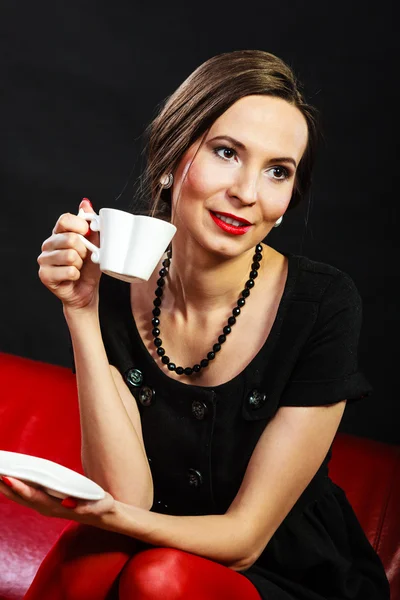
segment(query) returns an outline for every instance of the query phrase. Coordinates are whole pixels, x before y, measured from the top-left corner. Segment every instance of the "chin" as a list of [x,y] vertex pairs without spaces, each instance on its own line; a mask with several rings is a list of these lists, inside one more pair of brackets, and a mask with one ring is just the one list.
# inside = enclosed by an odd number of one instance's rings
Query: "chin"
[[238,238],[233,238],[221,239],[221,236],[215,235],[213,239],[207,236],[207,239],[203,241],[202,246],[205,250],[221,258],[234,258],[246,253],[253,249],[258,242],[254,242],[254,240],[249,238],[245,239],[245,235]]

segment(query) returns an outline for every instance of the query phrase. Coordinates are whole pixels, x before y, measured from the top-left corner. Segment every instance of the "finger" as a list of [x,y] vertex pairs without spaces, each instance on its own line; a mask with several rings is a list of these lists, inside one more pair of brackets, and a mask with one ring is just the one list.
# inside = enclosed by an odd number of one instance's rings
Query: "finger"
[[0,491],[10,499],[25,506],[30,506],[32,502],[39,499],[41,500],[46,499],[42,496],[48,496],[39,490],[25,483],[18,479],[11,477],[6,477],[2,476],[0,483]]
[[[81,217],[70,213],[66,213],[61,215],[57,221],[55,226],[53,229],[53,234],[55,233],[72,232],[79,233],[83,235],[87,234],[89,230],[89,225],[87,221]],[[93,210],[90,212],[94,212]]]
[[2,494],[10,500],[16,502],[21,505],[26,506],[26,502],[12,489],[8,483],[6,484],[4,481],[0,480],[0,493]]
[[61,266],[57,267],[51,266],[40,266],[39,273],[40,280],[48,287],[57,287],[66,282],[76,281],[80,278],[81,272],[74,266]]
[[[25,507],[35,510],[44,515],[57,516],[63,518],[70,518],[67,511],[60,507],[60,501],[43,491],[14,478],[9,477],[5,478],[3,476],[3,481],[0,480],[0,492],[4,494],[7,498]],[[4,479],[8,480],[6,485]]]
[[51,252],[55,250],[68,249],[74,249],[81,257],[83,259],[85,258],[87,253],[87,249],[77,233],[69,231],[61,233],[57,234],[54,234],[50,237],[44,241],[41,248],[42,252]]
[[41,255],[39,263],[44,266],[75,266],[79,270],[81,269],[83,264],[84,255],[83,259],[75,249],[69,248],[71,249],[55,250],[50,252],[46,252]]
[[95,212],[92,205],[91,201],[87,198],[83,198],[80,204],[79,205],[79,211],[81,208],[84,212],[93,213]]

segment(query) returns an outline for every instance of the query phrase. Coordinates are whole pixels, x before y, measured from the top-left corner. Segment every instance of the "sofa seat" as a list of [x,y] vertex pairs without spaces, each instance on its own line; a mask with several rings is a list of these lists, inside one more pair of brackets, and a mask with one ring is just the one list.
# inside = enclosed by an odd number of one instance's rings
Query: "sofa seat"
[[[0,352],[0,449],[33,455],[52,460],[83,474],[80,456],[80,427],[75,377],[69,369]],[[330,466],[330,475],[334,482],[344,489],[369,540],[381,558],[391,586],[392,600],[400,600],[400,447],[338,432],[333,445]],[[47,518],[8,500],[0,494],[0,600],[20,600],[28,588],[42,560],[68,522],[64,520]]]

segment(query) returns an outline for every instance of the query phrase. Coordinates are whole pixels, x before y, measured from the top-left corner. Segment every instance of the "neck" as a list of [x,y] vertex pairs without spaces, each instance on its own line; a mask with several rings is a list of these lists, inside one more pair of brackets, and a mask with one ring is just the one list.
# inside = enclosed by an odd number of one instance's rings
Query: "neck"
[[[227,304],[235,304],[249,277],[255,249],[254,247],[239,256],[228,258],[206,252],[202,247],[191,245],[185,245],[178,238],[173,241],[171,263],[166,281],[166,288],[162,305],[164,310],[179,312],[186,318],[190,312],[209,313],[220,310],[226,311]],[[265,255],[261,265],[261,268],[265,260]],[[266,248],[264,247],[264,256]]]

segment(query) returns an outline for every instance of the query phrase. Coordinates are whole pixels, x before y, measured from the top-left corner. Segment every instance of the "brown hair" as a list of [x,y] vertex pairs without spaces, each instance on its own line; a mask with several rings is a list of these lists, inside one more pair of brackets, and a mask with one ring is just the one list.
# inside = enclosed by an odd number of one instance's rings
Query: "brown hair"
[[178,88],[166,101],[163,107],[147,129],[148,141],[147,149],[148,159],[144,178],[144,182],[152,200],[149,213],[160,218],[170,217],[171,201],[170,189],[163,189],[160,184],[160,177],[174,171],[186,150],[208,130],[216,120],[220,116],[233,104],[241,98],[250,95],[266,95],[280,97],[299,109],[306,120],[308,128],[308,143],[298,168],[290,207],[296,206],[309,188],[318,139],[317,110],[306,103],[291,68],[281,59],[270,53],[258,50],[239,50],[214,56],[199,66]]

